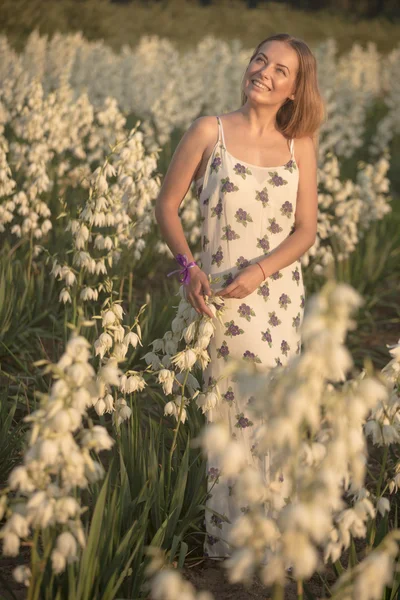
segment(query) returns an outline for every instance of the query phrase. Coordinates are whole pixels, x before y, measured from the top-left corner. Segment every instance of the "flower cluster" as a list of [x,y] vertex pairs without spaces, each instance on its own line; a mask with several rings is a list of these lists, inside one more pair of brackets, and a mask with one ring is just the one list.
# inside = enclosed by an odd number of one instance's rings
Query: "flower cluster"
[[[105,474],[101,464],[90,453],[110,449],[114,443],[104,427],[96,425],[87,427],[85,423],[88,408],[98,401],[109,385],[118,383],[119,373],[116,360],[111,360],[96,372],[89,362],[90,356],[90,344],[84,337],[75,333],[68,342],[65,352],[55,365],[41,360],[38,364],[48,363],[43,372],[52,374],[53,382],[49,394],[40,394],[40,407],[23,419],[31,425],[28,445],[23,458],[23,463],[13,469],[8,480],[8,487],[2,493],[0,505],[0,518],[6,517],[6,521],[0,532],[0,536],[3,540],[3,554],[14,557],[18,554],[21,541],[29,537],[31,530],[51,528],[57,538],[51,554],[52,566],[55,573],[61,573],[69,562],[79,559],[79,548],[85,547],[85,536],[80,516],[84,509],[80,504],[77,490],[99,480]],[[30,575],[27,569],[20,568],[15,575],[27,583]]]
[[[139,318],[144,309],[144,305],[136,317],[135,321],[131,327],[123,326],[122,321],[124,312],[120,304],[108,298],[104,303],[101,313],[102,328],[103,330],[99,337],[94,343],[95,355],[100,357],[101,364],[106,365],[115,361],[119,362],[124,361],[130,346],[135,349],[138,345],[142,346]],[[93,407],[99,416],[105,413],[113,413],[115,425],[118,426],[132,415],[124,395],[145,389],[146,383],[141,373],[129,370],[125,372],[104,388],[104,395],[98,398]],[[120,389],[123,395],[118,395],[114,402],[112,385]],[[131,330],[136,327],[136,333]]]
[[[254,395],[254,402],[249,407],[261,420],[254,433],[258,456],[269,455],[270,465],[268,481],[261,476],[261,470],[252,469],[237,457],[239,451],[233,447],[223,423],[208,424],[198,439],[206,454],[221,467],[221,474],[235,478],[234,494],[240,505],[248,505],[248,511],[236,519],[230,531],[228,541],[233,549],[232,556],[225,563],[231,582],[249,580],[258,565],[265,585],[284,584],[286,568],[292,567],[295,579],[309,578],[320,565],[318,549],[324,548],[324,560],[336,560],[349,545],[352,536],[366,536],[366,522],[375,516],[377,509],[384,513],[389,504],[373,496],[364,488],[366,440],[362,429],[368,414],[378,402],[387,400],[388,388],[382,377],[362,374],[346,382],[346,376],[352,366],[351,356],[343,344],[347,330],[356,326],[350,315],[362,302],[362,298],[350,286],[329,281],[319,294],[309,299],[302,327],[302,337],[305,348],[304,353],[292,357],[284,367],[278,366],[266,373],[250,372],[239,363],[231,361],[242,393]],[[346,505],[343,496],[353,505]]]
[[69,219],[66,229],[71,231],[73,248],[72,264],[60,264],[56,258],[53,262],[52,274],[64,282],[65,287],[60,291],[60,301],[71,302],[71,287],[77,285],[80,289],[74,289],[82,302],[97,300],[100,292],[104,289],[103,277],[98,281],[99,276],[107,276],[110,268],[119,261],[123,247],[129,248],[135,260],[139,259],[145,246],[144,237],[151,228],[152,222],[150,215],[151,203],[158,191],[158,179],[151,176],[156,166],[155,156],[145,156],[142,140],[144,135],[134,128],[130,132],[127,138],[117,143],[105,160],[102,166],[95,169],[90,178],[89,198],[76,219]]
[[[215,328],[211,318],[206,315],[199,315],[192,305],[184,298],[184,285],[179,288],[181,299],[177,308],[177,313],[171,324],[171,330],[166,331],[162,337],[152,341],[152,350],[142,357],[152,369],[166,396],[173,395],[172,399],[165,405],[165,415],[172,415],[178,420],[186,421],[186,411],[184,407],[189,401],[182,392],[185,385],[188,390],[190,398],[196,399],[198,405],[205,412],[207,406],[218,401],[219,395],[217,384],[211,393],[200,393],[200,384],[191,371],[197,366],[204,371],[210,360],[207,349]],[[224,300],[220,297],[213,295],[209,297],[205,295],[205,301],[215,317],[221,321],[224,308]],[[180,342],[185,348],[179,350]]]

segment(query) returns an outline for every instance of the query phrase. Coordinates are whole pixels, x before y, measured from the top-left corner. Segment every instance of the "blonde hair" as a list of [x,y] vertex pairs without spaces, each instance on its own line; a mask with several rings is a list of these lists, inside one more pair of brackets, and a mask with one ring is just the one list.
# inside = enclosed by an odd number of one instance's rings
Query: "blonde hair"
[[279,130],[286,138],[293,138],[307,136],[312,137],[316,154],[318,157],[319,132],[321,125],[326,119],[326,106],[318,87],[317,72],[317,62],[308,45],[302,40],[285,33],[281,33],[270,36],[259,43],[253,53],[242,79],[241,86],[241,105],[245,104],[247,97],[243,90],[245,75],[248,67],[257,54],[261,46],[270,41],[280,41],[286,43],[296,51],[299,62],[299,66],[295,83],[295,100],[287,99],[277,112],[276,123]]

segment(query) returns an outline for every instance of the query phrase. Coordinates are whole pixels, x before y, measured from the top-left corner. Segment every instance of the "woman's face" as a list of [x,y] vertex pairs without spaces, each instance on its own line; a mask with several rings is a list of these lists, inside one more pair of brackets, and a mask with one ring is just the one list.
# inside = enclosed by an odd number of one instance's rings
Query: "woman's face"
[[249,100],[253,102],[261,103],[267,105],[283,105],[288,98],[294,99],[295,94],[293,93],[298,67],[298,57],[296,52],[290,46],[283,42],[274,40],[265,43],[258,50],[255,56],[249,65],[246,71],[243,84],[243,90]]

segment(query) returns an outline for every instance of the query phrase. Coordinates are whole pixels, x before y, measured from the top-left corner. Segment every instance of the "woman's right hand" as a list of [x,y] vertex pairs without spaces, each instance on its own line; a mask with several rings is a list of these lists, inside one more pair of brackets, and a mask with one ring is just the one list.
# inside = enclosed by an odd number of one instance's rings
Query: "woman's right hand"
[[205,272],[196,265],[189,269],[190,279],[187,285],[185,285],[186,294],[186,298],[199,314],[205,314],[212,318],[214,316],[210,309],[205,302],[204,295],[211,296],[212,292],[208,278]]

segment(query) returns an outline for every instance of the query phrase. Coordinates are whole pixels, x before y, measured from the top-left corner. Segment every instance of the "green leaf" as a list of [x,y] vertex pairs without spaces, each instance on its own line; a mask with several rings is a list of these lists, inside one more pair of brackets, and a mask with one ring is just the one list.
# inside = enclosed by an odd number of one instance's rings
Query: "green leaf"
[[92,600],[93,596],[93,588],[95,579],[98,575],[98,566],[99,558],[98,547],[100,539],[103,522],[104,509],[107,493],[111,469],[106,475],[100,492],[97,499],[90,527],[87,544],[82,554],[79,576],[79,580],[76,600]]
[[171,517],[168,526],[166,536],[167,540],[172,539],[175,532],[180,517],[185,495],[185,491],[188,474],[189,444],[190,440],[188,436],[184,454],[180,464],[177,478],[175,483],[174,490],[170,506],[170,513]]

